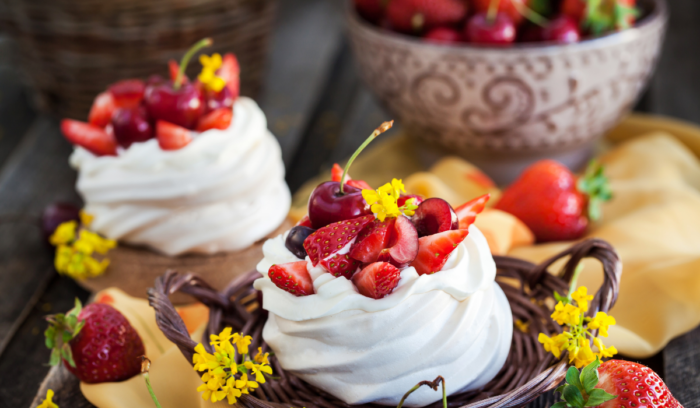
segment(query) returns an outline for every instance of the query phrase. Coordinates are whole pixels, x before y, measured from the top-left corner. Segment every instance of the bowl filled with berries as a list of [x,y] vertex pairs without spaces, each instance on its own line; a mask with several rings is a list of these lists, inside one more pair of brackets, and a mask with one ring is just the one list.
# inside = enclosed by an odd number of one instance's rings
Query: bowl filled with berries
[[583,167],[590,157],[593,144],[631,110],[654,70],[667,24],[667,7],[663,0],[355,0],[346,8],[348,31],[361,76],[376,97],[414,136],[459,153],[484,170],[499,183],[511,182],[525,167],[543,158],[553,158],[576,170]]

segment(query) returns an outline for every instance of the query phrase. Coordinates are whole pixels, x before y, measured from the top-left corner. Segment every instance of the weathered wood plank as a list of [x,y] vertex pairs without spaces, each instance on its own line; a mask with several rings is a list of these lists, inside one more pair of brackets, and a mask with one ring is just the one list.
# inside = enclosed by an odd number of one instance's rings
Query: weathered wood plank
[[700,326],[693,331],[673,340],[669,344],[664,350],[665,381],[671,392],[685,408],[700,407]]

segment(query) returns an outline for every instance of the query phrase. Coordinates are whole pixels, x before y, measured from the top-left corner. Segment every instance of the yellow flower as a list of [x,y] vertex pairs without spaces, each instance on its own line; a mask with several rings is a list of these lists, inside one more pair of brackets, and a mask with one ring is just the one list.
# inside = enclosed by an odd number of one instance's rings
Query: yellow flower
[[263,373],[271,375],[272,371],[271,367],[265,365],[259,364],[255,364],[247,360],[244,364],[245,368],[249,370],[255,375],[255,381],[261,383],[265,383],[265,378]]
[[589,330],[594,330],[598,329],[601,336],[608,337],[608,330],[609,326],[615,325],[616,321],[614,317],[608,315],[604,312],[598,312],[595,317],[591,319],[587,326]]
[[216,92],[220,92],[224,88],[226,84],[225,80],[217,76],[216,71],[222,66],[222,58],[220,54],[216,53],[210,57],[206,55],[200,55],[200,62],[202,65],[202,70],[198,77],[201,83],[205,84],[207,88]]
[[581,286],[571,295],[572,299],[576,301],[578,306],[583,313],[587,312],[589,307],[588,302],[593,299],[593,295],[587,295],[587,289],[585,286]]
[[562,350],[568,346],[568,338],[564,334],[560,334],[551,338],[547,336],[543,333],[539,333],[538,342],[542,343],[544,348],[546,352],[551,352],[556,358],[560,358]]
[[95,251],[101,254],[105,254],[111,249],[116,248],[116,241],[111,239],[104,238],[97,234],[92,232],[85,229],[82,229],[80,232],[78,241],[90,246],[93,250],[89,252]]
[[577,347],[569,347],[569,363],[573,362],[577,369],[585,366],[589,364],[594,361],[596,357],[592,350],[586,338],[579,338],[579,343]]
[[54,403],[53,403],[52,399],[54,395],[54,391],[50,389],[47,392],[46,398],[41,404],[36,407],[39,408],[60,408]]
[[248,394],[249,389],[250,390],[258,387],[258,383],[254,381],[249,381],[247,375],[248,374],[243,373],[240,378],[235,381],[235,387],[239,389],[240,389],[243,394]]
[[232,341],[236,346],[240,354],[248,354],[249,350],[248,351],[248,346],[252,341],[252,336],[242,336],[236,332],[233,336]]
[[268,359],[269,353],[262,353],[262,348],[258,346],[258,352],[254,359],[255,362],[264,365],[268,365],[270,364]]
[[402,181],[397,179],[392,179],[391,183],[387,183],[376,190],[362,190],[362,195],[365,200],[371,207],[371,211],[376,215],[379,220],[383,222],[386,218],[397,217],[403,213],[409,216],[413,215],[417,206],[414,205],[414,199],[409,200],[403,207],[398,207],[397,202],[402,193],[406,192]]
[[92,222],[94,220],[94,216],[88,213],[81,209],[79,212],[79,216],[81,224],[84,226],[89,226]]
[[555,307],[555,311],[552,313],[551,318],[556,321],[560,325],[568,324],[574,326],[579,324],[581,315],[581,310],[578,308],[570,304],[565,305],[560,300]]
[[613,357],[616,353],[617,355],[617,349],[613,346],[606,348],[601,339],[597,337],[593,339],[594,344],[598,350],[598,353],[596,353],[602,360],[602,358],[606,358]]
[[66,244],[68,244],[75,240],[76,237],[77,223],[76,221],[69,221],[60,224],[56,229],[49,239],[51,244],[55,246]]
[[193,356],[193,360],[194,370],[202,372],[209,369],[213,369],[219,366],[219,364],[215,356],[207,352],[201,343],[195,347],[195,353]]

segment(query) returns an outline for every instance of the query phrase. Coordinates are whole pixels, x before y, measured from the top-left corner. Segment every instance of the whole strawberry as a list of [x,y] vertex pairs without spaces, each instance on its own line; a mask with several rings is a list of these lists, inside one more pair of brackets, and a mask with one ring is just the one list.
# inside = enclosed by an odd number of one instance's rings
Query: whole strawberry
[[552,160],[543,160],[532,165],[510,186],[506,189],[495,207],[516,216],[532,230],[539,242],[573,240],[580,238],[585,232],[590,220],[597,220],[600,215],[599,204],[613,198],[601,166],[592,163],[584,176],[578,180],[564,165]]
[[467,16],[467,7],[465,2],[461,0],[392,0],[387,6],[386,11],[386,15],[392,28],[398,31],[408,33],[420,34],[432,28],[440,26],[448,26],[460,23]]
[[48,316],[47,321],[51,324],[45,332],[47,348],[52,349],[50,365],[58,365],[62,359],[65,367],[84,383],[97,383],[123,381],[141,372],[141,357],[146,353],[142,340],[124,316],[110,305],[95,303],[82,308],[81,304],[76,298],[76,306],[67,313]]

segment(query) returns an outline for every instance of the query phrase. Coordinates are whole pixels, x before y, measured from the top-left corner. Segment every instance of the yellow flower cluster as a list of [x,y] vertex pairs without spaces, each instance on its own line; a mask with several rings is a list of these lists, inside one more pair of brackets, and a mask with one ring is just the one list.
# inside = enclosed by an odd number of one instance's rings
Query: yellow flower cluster
[[[116,246],[116,241],[104,238],[97,234],[84,229],[79,230],[77,221],[69,221],[59,225],[50,238],[50,243],[57,247],[54,262],[56,270],[61,274],[77,279],[84,279],[99,276],[105,271],[109,264],[109,259],[98,260],[92,257],[95,252],[103,255]],[[81,212],[81,219],[86,225],[93,218],[89,215]]]
[[220,53],[214,53],[211,57],[206,55],[200,55],[200,62],[202,66],[202,70],[198,77],[199,81],[204,84],[207,88],[216,92],[220,92],[226,85],[226,81],[222,78],[217,76],[216,72],[221,66],[223,62]]
[[[611,357],[618,352],[614,346],[606,347],[600,337],[592,337],[592,331],[598,330],[601,336],[608,337],[608,327],[616,324],[615,318],[603,312],[599,312],[592,318],[584,316],[589,308],[589,302],[594,297],[587,294],[587,288],[582,286],[571,294],[571,302],[567,299],[561,300],[556,304],[555,309],[551,316],[558,324],[567,327],[564,332],[552,337],[540,332],[538,340],[543,346],[546,352],[551,352],[556,358],[560,358],[563,351],[569,351],[569,363],[573,363],[578,369],[595,361],[596,357],[603,358]],[[597,352],[593,351],[590,344],[589,336],[592,340]]]
[[59,408],[52,400],[52,399],[54,395],[54,391],[50,389],[47,392],[46,398],[41,404],[36,407],[39,408]]
[[407,216],[413,216],[417,207],[414,203],[415,199],[413,198],[407,199],[403,206],[399,207],[397,202],[401,194],[406,192],[405,188],[401,180],[392,179],[391,183],[387,183],[376,190],[372,190],[366,189],[362,190],[362,195],[365,201],[371,206],[371,210],[382,223],[388,217],[397,217],[403,213]]
[[[208,353],[201,343],[196,346],[193,358],[194,370],[205,373],[201,377],[203,384],[197,388],[197,392],[202,392],[202,399],[214,402],[225,400],[232,406],[242,394],[247,394],[262,384],[266,382],[265,374],[272,375],[272,370],[268,359],[269,353],[262,353],[262,349],[258,347],[258,351],[252,362],[248,358],[248,347],[253,339],[249,336],[242,336],[238,333],[232,333],[232,328],[226,328],[218,335],[210,335],[211,344],[214,348],[214,354]],[[235,358],[238,351],[239,359]]]

